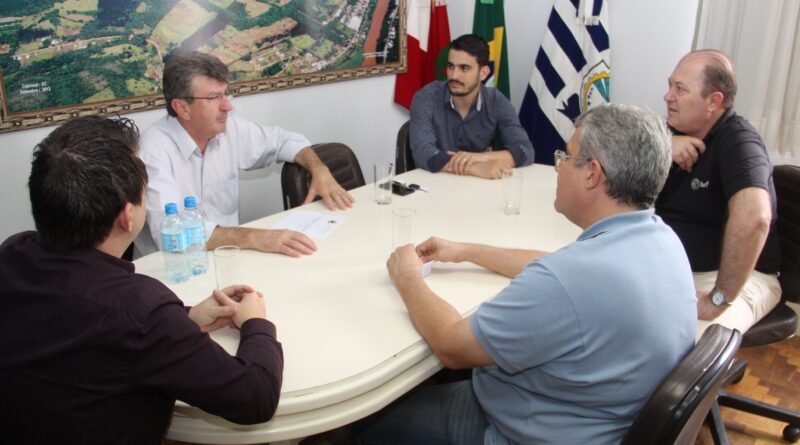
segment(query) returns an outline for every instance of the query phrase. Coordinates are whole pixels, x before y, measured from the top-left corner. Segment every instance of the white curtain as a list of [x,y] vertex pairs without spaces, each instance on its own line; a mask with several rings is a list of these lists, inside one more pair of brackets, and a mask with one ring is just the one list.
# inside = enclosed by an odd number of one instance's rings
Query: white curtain
[[760,132],[764,138],[771,156],[776,163],[800,161],[800,0],[701,0],[695,42],[695,49],[715,48],[726,52],[733,60],[737,70],[738,92],[735,103],[735,110],[750,121]]

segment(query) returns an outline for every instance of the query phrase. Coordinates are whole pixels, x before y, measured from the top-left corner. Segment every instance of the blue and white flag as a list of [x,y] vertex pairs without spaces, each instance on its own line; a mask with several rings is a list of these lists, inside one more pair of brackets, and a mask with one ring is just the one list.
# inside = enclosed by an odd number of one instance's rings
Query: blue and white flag
[[520,111],[520,122],[526,129],[535,150],[535,162],[553,165],[553,152],[563,147],[574,131],[574,121],[583,111],[609,101],[610,65],[607,0],[555,0],[547,25],[547,29],[535,61],[535,66]]

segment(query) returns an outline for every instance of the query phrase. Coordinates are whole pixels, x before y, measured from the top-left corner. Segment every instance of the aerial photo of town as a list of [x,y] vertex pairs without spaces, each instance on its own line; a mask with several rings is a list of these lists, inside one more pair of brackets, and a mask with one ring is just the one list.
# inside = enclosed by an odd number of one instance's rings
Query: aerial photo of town
[[0,69],[6,113],[22,113],[79,104],[159,94],[164,57],[174,50],[197,50],[213,54],[229,66],[233,82],[397,62],[399,58],[398,0],[71,0],[55,1],[3,0],[0,4]]

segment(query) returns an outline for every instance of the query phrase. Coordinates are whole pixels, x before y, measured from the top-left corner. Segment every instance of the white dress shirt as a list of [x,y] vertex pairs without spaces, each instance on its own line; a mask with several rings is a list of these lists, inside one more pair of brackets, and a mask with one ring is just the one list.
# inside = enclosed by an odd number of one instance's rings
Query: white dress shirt
[[206,239],[210,237],[216,226],[229,227],[238,226],[239,182],[240,171],[266,167],[276,162],[292,162],[300,150],[311,145],[310,141],[303,136],[277,127],[267,127],[232,115],[228,116],[226,131],[209,140],[204,154],[200,153],[197,145],[176,118],[167,115],[154,123],[141,135],[140,156],[146,166],[149,178],[146,190],[147,210],[146,224],[135,241],[135,258],[161,249],[160,225],[164,215],[164,204],[174,201],[182,209],[184,196],[194,196],[206,218]]

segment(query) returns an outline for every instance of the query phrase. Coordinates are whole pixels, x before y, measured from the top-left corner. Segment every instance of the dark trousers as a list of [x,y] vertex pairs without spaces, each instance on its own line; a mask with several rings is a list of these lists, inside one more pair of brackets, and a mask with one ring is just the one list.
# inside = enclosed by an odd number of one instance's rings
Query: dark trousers
[[362,445],[385,444],[468,445],[483,445],[485,429],[488,425],[486,417],[474,394],[470,379],[458,382],[424,387],[405,398],[399,400],[377,413],[351,426],[350,433],[355,442]]

